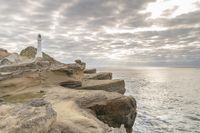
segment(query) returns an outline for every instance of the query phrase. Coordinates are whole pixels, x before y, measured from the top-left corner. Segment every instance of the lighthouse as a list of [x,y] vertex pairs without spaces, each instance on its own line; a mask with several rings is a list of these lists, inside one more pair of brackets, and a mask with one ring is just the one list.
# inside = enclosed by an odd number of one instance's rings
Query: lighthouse
[[38,45],[37,48],[36,58],[42,58],[43,57],[42,54],[42,38],[40,34],[39,34],[37,38]]

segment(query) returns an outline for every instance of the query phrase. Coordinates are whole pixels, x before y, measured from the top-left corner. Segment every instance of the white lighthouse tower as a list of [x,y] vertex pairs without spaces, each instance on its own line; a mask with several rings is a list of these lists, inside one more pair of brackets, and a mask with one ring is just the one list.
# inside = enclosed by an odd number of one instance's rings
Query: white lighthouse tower
[[40,33],[37,38],[38,44],[37,49],[36,58],[42,58],[43,57],[42,52],[42,39]]

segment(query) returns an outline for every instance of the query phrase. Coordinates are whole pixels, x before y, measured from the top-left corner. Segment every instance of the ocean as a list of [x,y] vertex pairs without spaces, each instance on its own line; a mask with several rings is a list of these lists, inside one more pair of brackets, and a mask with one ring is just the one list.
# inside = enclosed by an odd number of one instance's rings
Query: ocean
[[200,69],[196,68],[141,68],[125,69],[101,68],[100,71],[108,71],[113,73],[113,79],[124,79],[126,84],[126,91],[125,95],[131,95],[136,99],[137,103],[137,110],[138,114],[133,128],[133,133],[200,133]]

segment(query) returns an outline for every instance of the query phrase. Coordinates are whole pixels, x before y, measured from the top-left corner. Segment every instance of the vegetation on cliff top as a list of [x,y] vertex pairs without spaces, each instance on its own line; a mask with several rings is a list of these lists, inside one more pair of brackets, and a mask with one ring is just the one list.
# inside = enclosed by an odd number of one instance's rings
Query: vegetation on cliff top
[[[37,49],[31,46],[28,47],[24,49],[20,52],[20,55],[23,56],[27,57],[31,59],[31,58],[35,58],[37,51]],[[43,59],[53,63],[59,62],[57,61],[53,58],[47,54],[43,52]]]

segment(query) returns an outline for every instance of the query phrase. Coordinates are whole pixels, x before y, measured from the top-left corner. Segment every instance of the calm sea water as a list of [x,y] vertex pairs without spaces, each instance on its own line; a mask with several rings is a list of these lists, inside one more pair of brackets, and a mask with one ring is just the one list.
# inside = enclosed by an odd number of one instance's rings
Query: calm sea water
[[133,69],[105,69],[105,68],[101,70],[113,72],[114,79],[124,79],[126,83],[126,95],[132,95],[136,99],[138,108],[137,106],[138,113],[135,124],[133,128],[133,133],[200,133],[200,69],[194,68],[155,68]]

